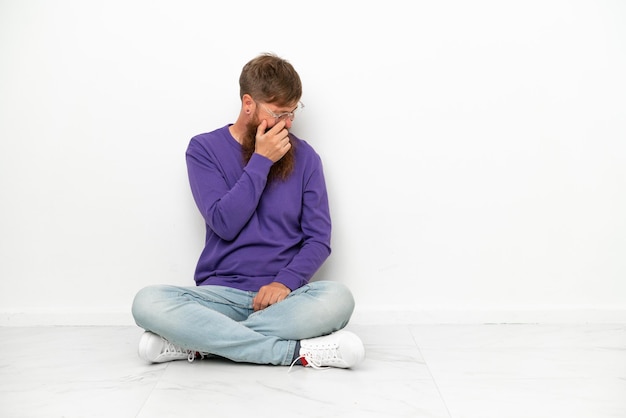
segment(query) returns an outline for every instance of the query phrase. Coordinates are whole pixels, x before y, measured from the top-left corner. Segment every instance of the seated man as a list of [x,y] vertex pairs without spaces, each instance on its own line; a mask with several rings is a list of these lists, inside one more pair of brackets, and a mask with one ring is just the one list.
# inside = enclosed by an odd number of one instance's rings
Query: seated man
[[155,363],[183,359],[191,361],[199,354],[217,355],[234,361],[262,364],[349,368],[363,360],[365,355],[363,344],[355,334],[344,330],[354,310],[354,300],[350,291],[338,281],[309,281],[330,254],[331,224],[326,186],[320,157],[308,143],[289,132],[296,114],[301,107],[302,84],[298,74],[290,63],[272,54],[262,54],[245,65],[240,76],[241,109],[236,122],[191,139],[186,155],[190,185],[196,203],[206,223],[206,241],[195,271],[196,286],[185,287],[162,285],[150,286],[138,291],[131,310],[137,324],[146,330],[139,342],[139,354],[142,359]]

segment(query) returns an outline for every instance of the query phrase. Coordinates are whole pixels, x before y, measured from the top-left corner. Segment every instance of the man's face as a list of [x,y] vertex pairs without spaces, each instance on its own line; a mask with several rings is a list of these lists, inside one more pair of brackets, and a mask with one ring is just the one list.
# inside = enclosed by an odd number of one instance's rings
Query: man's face
[[[270,129],[282,120],[285,122],[285,128],[289,130],[292,125],[293,112],[297,109],[298,105],[297,103],[292,106],[279,106],[267,104],[260,105],[257,101],[257,106],[255,111],[246,126],[246,133],[243,139],[243,147],[244,159],[247,163],[255,148],[257,129],[264,119],[267,123],[266,131]],[[293,169],[295,161],[293,146],[283,157],[273,165],[270,174],[270,178],[278,177],[283,179],[287,177]]]
[[298,103],[286,106],[280,106],[258,102],[256,102],[257,104],[255,111],[248,123],[246,133],[249,138],[256,138],[257,128],[264,119],[267,123],[266,133],[281,120],[285,122],[285,127],[288,131],[294,122],[290,116],[298,109]]
[[295,114],[299,107],[299,102],[289,104],[282,106],[268,103],[256,102],[257,104],[255,115],[255,119],[258,119],[258,125],[264,119],[266,122],[269,130],[281,120],[285,122],[285,128],[289,130],[291,128]]

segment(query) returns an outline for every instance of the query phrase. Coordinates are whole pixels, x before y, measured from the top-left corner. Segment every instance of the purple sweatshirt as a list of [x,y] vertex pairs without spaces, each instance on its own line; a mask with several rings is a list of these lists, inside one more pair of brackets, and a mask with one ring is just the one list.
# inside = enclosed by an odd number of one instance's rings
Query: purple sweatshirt
[[198,135],[191,139],[186,154],[187,166],[191,189],[196,203],[206,223],[206,240],[196,268],[195,279],[197,285],[221,285],[249,291],[258,291],[261,286],[276,281],[294,290],[306,284],[330,254],[331,224],[326,186],[320,157],[308,143],[291,135],[296,161],[294,171],[286,181],[276,180],[268,184],[267,178],[272,162],[265,157],[254,153],[247,165],[243,165],[241,145],[231,136],[227,125],[212,132]]

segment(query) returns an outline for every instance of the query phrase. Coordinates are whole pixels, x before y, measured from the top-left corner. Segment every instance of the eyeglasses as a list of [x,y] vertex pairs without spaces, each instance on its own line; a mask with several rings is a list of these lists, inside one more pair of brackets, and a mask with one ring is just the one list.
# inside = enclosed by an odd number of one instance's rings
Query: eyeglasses
[[293,111],[289,112],[276,113],[272,111],[263,105],[262,104],[260,105],[268,114],[274,118],[275,118],[276,122],[288,118],[293,121],[296,115],[296,113],[300,112],[305,106],[303,102],[298,102],[297,106]]

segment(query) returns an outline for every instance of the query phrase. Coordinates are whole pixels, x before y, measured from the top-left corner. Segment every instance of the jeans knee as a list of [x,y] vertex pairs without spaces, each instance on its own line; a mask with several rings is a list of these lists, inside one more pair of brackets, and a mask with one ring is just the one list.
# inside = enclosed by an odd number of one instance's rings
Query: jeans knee
[[320,282],[317,282],[328,296],[328,303],[327,308],[329,312],[332,312],[332,316],[336,317],[338,321],[342,322],[343,326],[345,326],[351,317],[355,307],[355,300],[352,293],[348,287],[342,283],[331,281]]
[[346,286],[340,283],[337,292],[340,303],[343,307],[347,318],[351,317],[355,307],[355,300],[353,295],[350,289]]
[[146,328],[147,323],[155,307],[155,302],[162,297],[162,286],[156,285],[151,285],[143,288],[137,292],[133,300],[131,311],[136,324],[144,328]]
[[351,315],[355,307],[355,300],[351,291],[346,285],[334,281],[333,291],[337,300],[338,305],[343,307],[346,312],[348,312],[348,315]]

